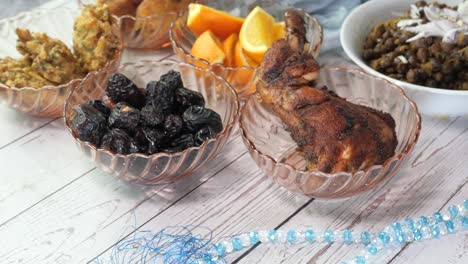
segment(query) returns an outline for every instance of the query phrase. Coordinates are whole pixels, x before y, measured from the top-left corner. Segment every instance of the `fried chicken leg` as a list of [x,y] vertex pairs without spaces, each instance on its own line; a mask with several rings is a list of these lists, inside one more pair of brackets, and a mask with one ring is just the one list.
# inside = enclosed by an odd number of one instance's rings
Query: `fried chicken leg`
[[388,158],[394,155],[397,144],[395,129],[395,123],[391,115],[371,108],[351,103],[340,97],[325,87],[319,88],[315,87],[315,81],[318,76],[320,68],[315,59],[303,50],[307,44],[305,24],[301,14],[294,10],[290,10],[286,15],[287,37],[274,43],[264,57],[257,76],[257,92],[262,101],[271,107],[278,115],[284,123],[307,163],[307,169],[311,171],[318,170],[330,173],[344,171],[353,173],[377,164],[381,164]]

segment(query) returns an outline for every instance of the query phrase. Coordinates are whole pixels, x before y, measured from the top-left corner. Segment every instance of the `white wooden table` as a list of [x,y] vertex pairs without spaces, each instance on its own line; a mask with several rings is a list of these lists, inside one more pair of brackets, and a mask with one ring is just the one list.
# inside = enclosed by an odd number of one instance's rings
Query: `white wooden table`
[[[119,239],[135,232],[133,228],[157,231],[167,226],[192,224],[210,227],[214,232],[215,239],[252,230],[302,228],[309,226],[322,230],[327,228],[378,231],[396,220],[430,214],[450,204],[461,203],[468,195],[468,117],[437,119],[424,116],[421,137],[409,160],[392,180],[377,190],[346,200],[333,201],[305,198],[286,191],[267,178],[251,159],[239,137],[233,137],[218,157],[190,177],[173,185],[154,187],[146,187],[126,184],[99,170],[81,154],[64,128],[62,119],[41,119],[23,115],[1,105],[0,110],[0,263],[85,263],[99,257],[104,262]],[[303,245],[289,248],[267,247],[261,245],[243,254],[233,255],[226,260],[237,263],[334,263],[351,258],[360,252],[360,248],[338,245]],[[389,252],[381,257],[378,263],[468,263],[468,232],[436,240],[409,244],[400,250]],[[337,51],[320,55],[323,64],[338,65],[347,63]],[[172,56],[170,49],[146,54],[154,58]],[[48,8],[63,5],[75,6],[73,2],[60,0],[46,4]]]

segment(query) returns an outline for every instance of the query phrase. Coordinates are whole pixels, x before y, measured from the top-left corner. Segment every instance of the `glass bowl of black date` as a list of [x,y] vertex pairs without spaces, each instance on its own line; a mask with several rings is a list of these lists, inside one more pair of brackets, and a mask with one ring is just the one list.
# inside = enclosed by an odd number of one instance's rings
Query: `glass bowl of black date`
[[[226,81],[212,72],[189,64],[167,60],[161,61],[143,61],[123,64],[117,71],[110,74],[99,72],[88,75],[79,86],[71,92],[65,106],[65,119],[66,125],[81,151],[95,162],[99,168],[126,181],[147,185],[155,185],[172,183],[191,173],[216,156],[228,139],[238,118],[239,105],[236,93]],[[87,90],[100,90],[99,96],[89,97]]]

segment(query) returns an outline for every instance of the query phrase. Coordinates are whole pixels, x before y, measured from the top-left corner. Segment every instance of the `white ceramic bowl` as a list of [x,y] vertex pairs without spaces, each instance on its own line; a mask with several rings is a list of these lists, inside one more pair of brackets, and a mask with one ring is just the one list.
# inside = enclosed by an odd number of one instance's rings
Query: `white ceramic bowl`
[[[468,115],[468,91],[452,90],[433,88],[412,84],[391,78],[383,74],[376,71],[366,64],[361,56],[362,52],[362,48],[366,37],[373,27],[379,23],[396,16],[395,14],[404,12],[409,9],[411,4],[418,2],[418,0],[372,0],[354,9],[344,21],[341,31],[341,43],[346,53],[355,63],[366,71],[376,76],[384,78],[402,87],[411,99],[416,102],[421,113],[434,116],[451,116]],[[464,0],[438,0],[439,3],[445,3],[451,6],[456,6]],[[434,2],[436,1],[430,0],[426,2]]]

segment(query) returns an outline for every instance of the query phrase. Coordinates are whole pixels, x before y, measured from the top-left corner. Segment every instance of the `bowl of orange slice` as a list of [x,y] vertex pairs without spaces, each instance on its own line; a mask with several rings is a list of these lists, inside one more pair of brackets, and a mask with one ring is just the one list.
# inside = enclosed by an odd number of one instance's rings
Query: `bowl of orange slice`
[[[190,4],[185,12],[179,14],[178,18],[172,23],[169,34],[174,51],[181,60],[197,66],[211,70],[228,81],[237,92],[240,100],[244,100],[255,91],[255,85],[254,78],[256,69],[261,63],[263,56],[275,41],[286,36],[284,19],[285,11],[294,8],[279,1],[268,0],[238,1],[221,0],[223,1],[203,1],[203,4],[197,3]],[[306,23],[308,44],[306,48],[308,52],[315,56],[318,54],[323,40],[323,32],[320,24],[315,17],[309,15],[300,9]]]

